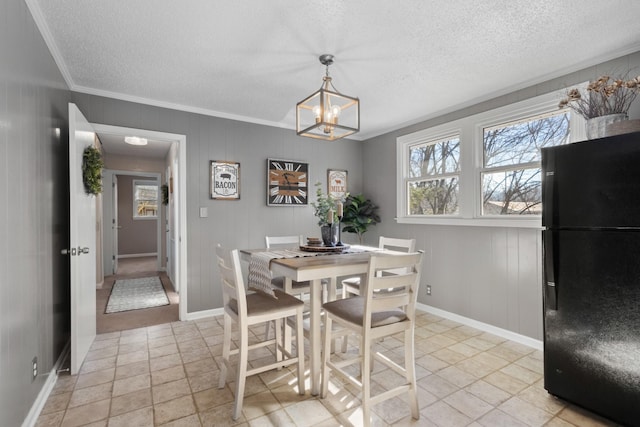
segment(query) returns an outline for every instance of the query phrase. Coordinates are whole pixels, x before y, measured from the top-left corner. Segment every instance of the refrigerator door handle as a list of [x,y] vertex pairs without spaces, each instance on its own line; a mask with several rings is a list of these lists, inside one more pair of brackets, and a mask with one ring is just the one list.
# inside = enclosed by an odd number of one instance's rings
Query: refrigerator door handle
[[546,310],[557,310],[557,288],[555,280],[555,266],[553,250],[553,231],[549,230],[545,231],[543,236],[544,244],[544,275],[545,279],[544,288],[544,305]]

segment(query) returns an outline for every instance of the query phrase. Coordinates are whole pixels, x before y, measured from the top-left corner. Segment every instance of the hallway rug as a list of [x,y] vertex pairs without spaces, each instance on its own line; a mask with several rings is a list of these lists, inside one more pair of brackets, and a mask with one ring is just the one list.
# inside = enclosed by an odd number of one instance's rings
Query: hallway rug
[[166,293],[158,276],[131,279],[124,279],[118,280],[114,283],[105,312],[106,314],[141,309],[168,305],[169,303]]

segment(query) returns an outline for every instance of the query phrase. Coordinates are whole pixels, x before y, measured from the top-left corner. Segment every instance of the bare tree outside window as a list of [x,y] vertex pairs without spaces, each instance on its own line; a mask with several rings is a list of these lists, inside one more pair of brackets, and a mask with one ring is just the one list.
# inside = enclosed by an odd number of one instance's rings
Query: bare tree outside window
[[483,215],[541,215],[540,148],[564,144],[569,140],[569,113],[562,112],[531,119],[484,129],[483,138],[484,167],[481,174],[483,194]]
[[158,185],[154,184],[145,183],[145,181],[134,181],[134,187],[133,196],[134,207],[133,218],[157,218],[158,212]]
[[417,144],[409,148],[409,179],[408,183],[409,201],[409,214],[414,215],[450,215],[458,213],[458,203],[460,162],[460,141],[458,137],[426,143]]

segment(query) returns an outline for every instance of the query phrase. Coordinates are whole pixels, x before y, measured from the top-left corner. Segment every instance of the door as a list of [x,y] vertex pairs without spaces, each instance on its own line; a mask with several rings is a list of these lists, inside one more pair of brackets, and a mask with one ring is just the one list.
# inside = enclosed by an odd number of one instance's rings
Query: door
[[91,126],[74,103],[69,103],[69,166],[70,188],[70,249],[66,251],[70,256],[71,274],[70,278],[71,314],[71,375],[77,374],[96,335],[96,200],[95,196],[86,194],[82,177],[83,152],[85,148],[94,144],[95,134]]

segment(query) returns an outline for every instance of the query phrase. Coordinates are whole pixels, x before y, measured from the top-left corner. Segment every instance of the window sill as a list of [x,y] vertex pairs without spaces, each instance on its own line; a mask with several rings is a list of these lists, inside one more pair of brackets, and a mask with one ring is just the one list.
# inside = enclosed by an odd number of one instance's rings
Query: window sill
[[463,226],[486,227],[516,228],[535,229],[542,230],[541,218],[537,216],[529,218],[512,217],[508,218],[469,218],[447,217],[401,217],[395,218],[398,224],[403,224],[437,225],[450,226]]

